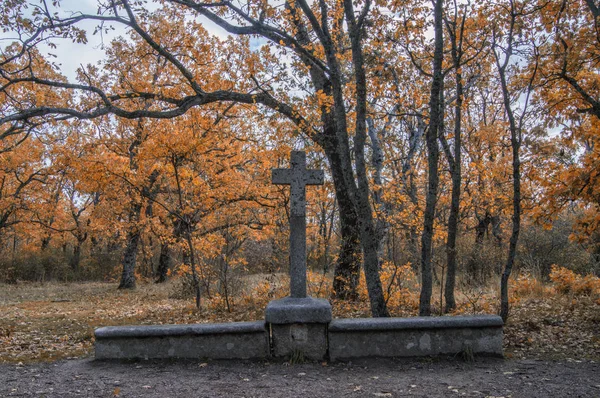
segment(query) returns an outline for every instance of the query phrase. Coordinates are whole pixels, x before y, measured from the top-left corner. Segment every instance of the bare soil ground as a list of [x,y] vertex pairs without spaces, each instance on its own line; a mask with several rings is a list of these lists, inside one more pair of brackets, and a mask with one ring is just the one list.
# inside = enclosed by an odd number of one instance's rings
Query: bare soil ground
[[0,396],[5,397],[191,397],[311,397],[490,397],[600,397],[600,364],[590,361],[577,361],[507,360],[478,357],[474,362],[463,362],[457,359],[414,360],[368,359],[347,363],[313,363],[290,365],[285,363],[224,361],[197,362],[193,361],[157,362],[153,361],[131,362],[95,361],[90,359],[64,360],[59,362],[23,365],[7,364],[0,365]]

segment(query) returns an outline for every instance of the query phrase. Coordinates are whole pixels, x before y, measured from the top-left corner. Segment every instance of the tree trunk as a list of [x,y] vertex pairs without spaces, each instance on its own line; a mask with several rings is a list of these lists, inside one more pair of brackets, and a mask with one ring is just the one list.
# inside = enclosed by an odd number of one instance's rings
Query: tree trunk
[[[382,191],[383,181],[382,177],[384,158],[384,154],[379,137],[374,125],[373,121],[370,117],[367,121],[367,129],[371,144],[372,150],[372,155],[371,164],[374,171],[373,176],[373,182],[375,186],[373,193],[373,201],[379,212],[384,214],[377,218],[375,226],[377,240],[378,244],[377,255],[380,263],[379,268],[380,270],[384,255],[386,237],[389,230],[389,223],[386,216],[388,215],[387,206],[383,199],[383,189]],[[384,136],[386,128],[380,130],[383,137]]]
[[522,128],[530,95],[533,88],[533,83],[537,70],[537,62],[530,78],[525,99],[519,102],[519,107],[523,108],[518,123],[511,105],[511,97],[506,75],[506,70],[510,62],[511,55],[513,50],[514,30],[518,14],[514,2],[510,0],[510,33],[507,38],[507,46],[503,47],[505,52],[505,57],[503,63],[501,64],[498,53],[496,52],[497,44],[493,42],[493,49],[496,60],[501,85],[504,109],[508,118],[511,138],[512,162],[513,196],[512,205],[513,205],[512,226],[512,231],[509,243],[509,249],[506,263],[501,278],[501,289],[500,315],[505,323],[509,314],[508,282],[514,265],[517,249],[518,240],[520,232],[521,212],[521,191],[520,150],[522,139]]
[[321,269],[324,274],[328,273],[331,265],[330,261],[331,245],[331,238],[333,233],[335,216],[337,204],[335,202],[330,213],[325,206],[322,206],[320,214],[319,229],[320,245],[319,250],[322,254],[319,263]]
[[499,215],[491,216],[492,234],[495,238],[495,242],[497,247],[502,247],[502,239],[501,224],[501,220]]
[[476,237],[475,235],[476,250],[481,248],[483,244],[485,236],[486,231],[491,221],[491,218],[487,210],[485,216],[482,218],[477,217],[478,219],[478,223],[475,227]]
[[417,274],[419,268],[420,256],[419,239],[419,235],[417,229],[415,225],[411,225],[408,231],[405,235],[409,246],[409,250],[412,268]]
[[356,218],[352,213],[345,212],[340,207],[340,224],[341,242],[338,259],[335,265],[333,286],[335,298],[343,300],[356,300],[358,297],[358,287],[360,272],[361,250]]
[[[373,213],[370,201],[370,191],[365,158],[365,145],[367,134],[366,116],[367,112],[367,84],[364,64],[362,44],[363,29],[354,12],[352,0],[344,0],[344,5],[352,52],[352,58],[354,66],[354,76],[356,88],[356,122],[354,142],[355,165],[358,184],[355,188],[355,200],[359,221],[365,276],[370,302],[371,312],[374,317],[385,317],[389,316],[387,309],[380,278],[379,270],[380,266],[378,255],[379,242],[373,218]],[[353,174],[350,166],[348,169],[349,177]],[[338,102],[338,106],[345,107],[343,102]]]
[[[126,246],[123,256],[122,262],[123,270],[119,289],[131,289],[135,288],[135,274],[134,272],[137,260],[137,253],[141,237],[141,232],[139,228],[139,222],[144,200],[146,197],[152,203],[158,191],[152,189],[158,178],[159,174],[158,170],[154,170],[147,179],[146,184],[142,188],[142,193],[139,199],[132,197],[133,204],[130,210],[129,217],[130,227],[127,233]],[[139,147],[144,141],[143,133],[144,129],[142,119],[139,119],[134,138],[128,149],[129,153],[129,167],[131,171],[137,171],[139,167],[137,158]]]
[[70,266],[73,273],[77,275],[79,272],[80,267],[81,251],[81,244],[83,243],[78,240],[76,244],[74,245],[73,249],[73,253],[70,262]]
[[[426,125],[422,117],[417,117],[415,125],[410,129],[409,142],[409,149],[406,157],[402,162],[401,174],[404,187],[412,205],[416,208],[420,208],[417,192],[417,186],[415,182],[414,161],[415,157],[419,152],[419,148],[425,134],[426,129]],[[413,269],[418,272],[420,261],[419,236],[415,223],[410,223],[406,236],[409,247],[410,259]]]
[[513,158],[512,167],[513,165],[513,204],[512,231],[510,239],[508,257],[501,279],[501,300],[500,315],[505,323],[509,314],[508,282],[514,264],[520,229],[521,203],[520,184],[520,157],[519,155],[520,141],[516,127],[513,129],[511,125],[511,143]]
[[156,279],[156,283],[161,283],[166,282],[168,272],[171,267],[171,254],[170,245],[164,241],[161,245],[160,250],[159,261],[157,269]]
[[141,203],[135,203],[130,211],[129,219],[132,226],[127,234],[126,245],[122,259],[122,274],[119,289],[133,289],[136,287],[135,272],[134,274],[137,258],[137,253],[140,240],[140,233],[137,224],[141,211],[142,206]]
[[199,279],[196,272],[195,253],[194,247],[191,234],[191,229],[189,224],[186,220],[185,225],[185,232],[186,240],[188,247],[189,256],[192,275],[193,286],[195,293],[195,300],[196,308],[199,309],[201,304],[201,293]]
[[[510,110],[510,105],[507,104],[507,112],[511,115],[509,117],[511,128],[511,146],[513,158],[512,164],[513,188],[513,202],[512,231],[509,244],[509,248],[507,260],[501,279],[501,300],[500,315],[505,323],[509,314],[508,282],[514,264],[520,230],[521,204],[521,196],[520,187],[521,183],[520,166],[520,133]],[[505,103],[509,101],[508,96],[508,90],[504,81],[503,88]]]
[[[335,292],[336,296],[349,299],[356,297],[361,256],[360,251],[362,245],[363,260],[372,313],[375,317],[388,316],[380,281],[377,254],[377,244],[374,238],[375,231],[369,199],[368,184],[365,191],[366,174],[359,190],[355,183],[346,140],[331,129],[340,123],[326,123],[330,127],[319,141],[319,145],[323,148],[329,161],[335,188],[340,214],[342,234],[342,246],[335,273],[337,279]],[[338,102],[343,109],[343,100],[339,98]]]
[[50,242],[52,237],[50,233],[48,233],[42,238],[41,243],[41,251],[44,252],[48,249]]
[[123,269],[120,283],[118,289],[134,289],[136,286],[136,281],[134,272],[137,258],[137,252],[139,244],[140,236],[139,232],[135,231],[128,232],[126,246],[122,260],[122,267]]
[[358,297],[358,286],[360,274],[360,266],[362,261],[360,235],[358,225],[358,219],[354,205],[349,195],[349,189],[346,188],[344,182],[343,171],[336,156],[332,156],[333,162],[330,159],[330,165],[336,191],[336,196],[339,208],[341,240],[340,250],[334,272],[334,283],[333,285],[335,297],[344,300],[356,300]]
[[590,243],[590,268],[593,274],[600,277],[600,229],[597,228],[591,235],[589,239]]
[[[451,29],[452,45],[452,55],[456,76],[456,95],[454,129],[454,153],[452,157],[450,153],[447,154],[451,172],[452,188],[450,212],[448,220],[448,232],[446,245],[447,263],[447,271],[445,288],[444,292],[445,304],[444,311],[447,313],[452,311],[456,308],[455,291],[457,264],[456,257],[456,243],[458,231],[458,219],[460,207],[462,162],[461,131],[462,108],[463,98],[463,88],[462,75],[460,71],[461,53],[462,49],[458,47],[457,40],[457,31]],[[456,23],[453,27],[456,29]]]
[[[351,164],[344,161],[345,151],[349,152],[349,148],[345,147],[347,136],[341,78],[336,52],[331,37],[320,38],[326,51],[327,61],[334,72],[328,77],[320,69],[312,67],[312,62],[299,54],[309,68],[310,78],[315,90],[335,98],[335,105],[333,109],[326,106],[321,107],[321,121],[323,129],[322,134],[311,137],[324,151],[330,167],[340,214],[341,247],[334,271],[334,294],[337,299],[352,300],[356,298],[361,263],[361,246],[357,212],[351,193],[354,182]],[[292,7],[291,2],[285,1],[285,7],[290,13],[294,27],[294,36],[299,43],[305,46],[311,45],[311,38],[307,28],[303,21],[302,14],[296,6]]]
[[426,140],[428,155],[428,187],[426,197],[426,205],[424,215],[424,225],[421,243],[421,277],[422,283],[419,308],[419,316],[431,316],[432,274],[432,245],[434,229],[434,221],[439,181],[438,166],[439,155],[438,140],[439,129],[443,117],[441,99],[443,80],[442,70],[443,52],[442,7],[442,0],[436,0],[434,11],[435,47],[433,63],[433,77],[430,95],[430,121],[426,136]]
[[358,224],[358,218],[354,204],[350,195],[351,189],[347,184],[347,180],[344,175],[345,171],[340,159],[338,142],[335,132],[335,123],[327,120],[324,137],[319,141],[319,145],[323,148],[329,163],[339,208],[341,241],[340,250],[335,266],[333,287],[335,298],[343,300],[355,300],[358,296],[358,285],[360,273],[360,266],[362,258],[361,253],[360,231]]
[[[455,117],[459,118],[455,123],[455,154],[452,170],[452,190],[450,212],[448,220],[448,233],[446,245],[447,263],[447,272],[444,296],[446,301],[445,306],[445,312],[451,312],[456,308],[456,304],[454,292],[455,289],[457,264],[456,259],[456,244],[458,229],[458,216],[460,208],[461,181],[460,126],[460,111],[457,109]],[[462,105],[457,104],[457,108]]]

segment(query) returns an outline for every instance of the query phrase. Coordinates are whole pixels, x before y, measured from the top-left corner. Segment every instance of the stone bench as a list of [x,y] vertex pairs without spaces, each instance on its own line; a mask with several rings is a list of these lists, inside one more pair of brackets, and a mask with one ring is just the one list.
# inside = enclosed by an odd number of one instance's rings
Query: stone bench
[[[289,320],[286,311],[280,310],[281,305],[274,305],[268,317],[269,324],[262,321],[212,324],[102,327],[96,330],[96,359],[149,359],[172,358],[259,359],[271,357],[288,357],[299,349],[307,359],[325,359],[327,351],[331,361],[362,357],[409,357],[464,354],[502,356],[502,331],[503,323],[500,317],[492,315],[400,318],[335,319],[329,322],[324,318],[314,316],[294,322]],[[270,326],[272,335],[268,335]]]
[[137,326],[125,326],[103,327],[95,330],[95,353],[97,359],[145,359],[178,358],[244,359],[254,359],[265,358],[270,355],[269,342],[269,335],[263,320],[258,322],[243,322],[212,324]]
[[463,353],[502,356],[502,320],[499,316],[489,315],[476,316],[419,317],[411,318],[376,318],[354,319],[338,319],[331,322],[328,329],[329,347],[330,360],[341,360],[362,357],[411,357],[437,355],[453,355]]

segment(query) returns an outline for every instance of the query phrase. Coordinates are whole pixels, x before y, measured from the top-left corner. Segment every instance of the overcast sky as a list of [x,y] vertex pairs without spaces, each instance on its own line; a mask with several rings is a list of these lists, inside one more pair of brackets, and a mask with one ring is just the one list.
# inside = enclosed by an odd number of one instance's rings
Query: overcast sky
[[[86,21],[76,25],[80,28],[84,29],[88,32],[87,36],[88,44],[79,44],[73,43],[69,40],[61,40],[57,43],[57,48],[51,48],[47,46],[41,47],[42,52],[46,54],[53,54],[57,57],[53,60],[60,65],[61,71],[70,81],[75,81],[76,71],[81,65],[96,64],[104,57],[104,51],[101,45],[108,45],[114,37],[122,36],[126,36],[126,30],[123,25],[117,24],[112,24],[115,30],[103,35],[99,34],[93,35],[94,30],[98,24],[96,21]],[[63,15],[68,15],[72,13],[97,14],[97,0],[66,0],[61,2],[61,6],[59,12]],[[227,32],[208,20],[202,17],[202,21],[205,27],[210,33],[223,38],[227,36]],[[157,9],[159,5],[150,1],[147,8],[150,10]]]

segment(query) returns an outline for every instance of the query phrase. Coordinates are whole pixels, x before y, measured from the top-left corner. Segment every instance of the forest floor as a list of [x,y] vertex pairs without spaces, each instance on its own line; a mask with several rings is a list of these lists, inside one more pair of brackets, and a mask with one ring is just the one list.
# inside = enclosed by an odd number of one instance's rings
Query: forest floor
[[[264,309],[269,299],[269,293],[252,290],[249,294],[231,301],[229,312],[222,298],[216,297],[212,301],[206,300],[200,310],[196,309],[192,299],[173,299],[180,288],[176,281],[165,285],[141,284],[133,291],[117,290],[115,283],[80,283],[64,284],[54,283],[38,284],[0,285],[0,363],[26,363],[92,356],[94,329],[101,326],[135,324],[171,324],[246,321],[264,319]],[[592,359],[600,362],[600,299],[591,295],[577,294],[543,294],[520,295],[513,301],[509,319],[504,329],[504,351],[507,358],[521,359],[576,360]],[[351,304],[333,301],[334,317],[369,317],[369,305],[364,301]],[[495,297],[479,295],[477,303],[471,294],[468,304],[462,308],[462,313],[495,313]],[[415,316],[418,309],[414,306],[389,307],[393,316]]]
[[[195,308],[192,300],[173,298],[181,287],[173,282],[167,285],[141,284],[133,291],[118,291],[114,283],[30,284],[0,285],[0,396],[88,396],[92,397],[135,396],[327,396],[441,396],[454,395],[491,397],[510,396],[600,396],[600,301],[595,295],[559,293],[537,289],[539,294],[518,294],[512,304],[510,317],[504,329],[505,360],[477,358],[475,363],[440,359],[406,360],[368,360],[344,364],[315,363],[289,366],[284,363],[255,362],[161,362],[143,361],[136,364],[93,361],[93,329],[108,325],[225,322],[262,319],[270,295],[259,282],[249,294],[237,296],[228,309],[222,296],[205,301],[200,311]],[[334,317],[369,317],[368,305],[365,301],[352,304],[333,302]],[[470,293],[461,313],[494,312],[488,295]],[[414,305],[391,307],[393,316],[415,316]]]

